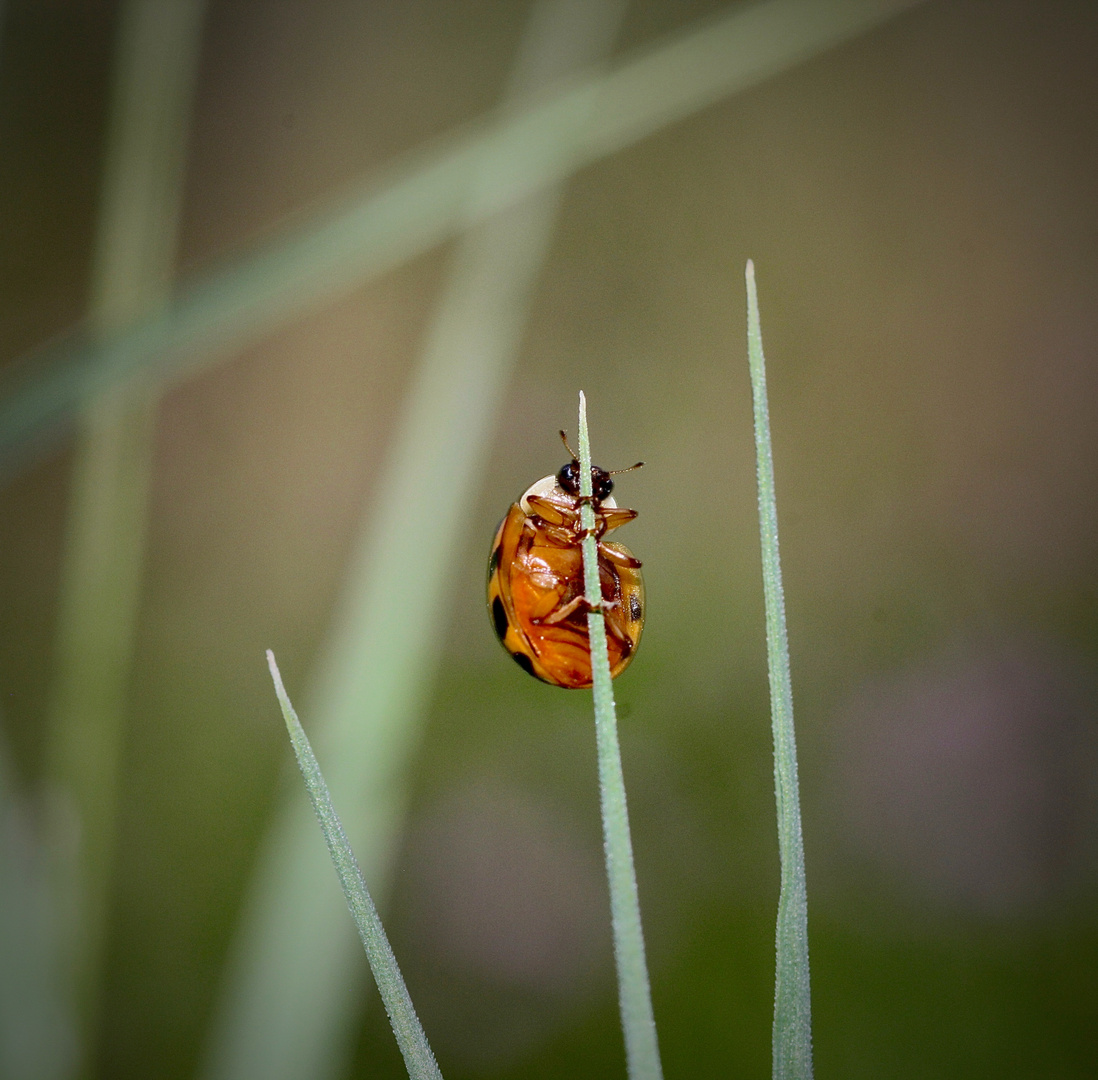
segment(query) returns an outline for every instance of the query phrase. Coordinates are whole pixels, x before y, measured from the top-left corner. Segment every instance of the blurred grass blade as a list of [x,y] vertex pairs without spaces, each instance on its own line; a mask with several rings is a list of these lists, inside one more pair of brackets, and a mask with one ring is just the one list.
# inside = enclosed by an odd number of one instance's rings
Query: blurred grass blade
[[[118,385],[84,402],[75,454],[60,598],[53,683],[49,719],[47,781],[69,809],[61,818],[75,822],[79,839],[75,847],[58,837],[58,851],[73,851],[73,858],[59,856],[57,887],[73,923],[66,932],[85,1063],[93,1056],[110,883],[115,842],[118,766],[138,612],[154,426],[154,399],[147,385]],[[112,104],[91,287],[89,323],[95,335],[110,335],[164,303],[170,294],[188,117],[202,21],[203,0],[128,0],[120,14]]]
[[773,1034],[773,1075],[776,1080],[808,1080],[812,1075],[811,1018],[806,889],[789,657],[779,554],[776,500],[761,329],[753,263],[748,261],[746,271],[748,307],[748,352],[753,394],[760,524],[775,765],[775,779],[781,870],[781,882],[776,938],[776,983]]
[[[662,1075],[646,960],[628,816],[603,612],[591,611],[588,615],[600,793],[615,956],[619,987],[619,1002],[629,1080],[661,1080]],[[581,505],[581,522],[588,535],[582,540],[585,594],[591,605],[601,603],[594,510],[588,502]],[[581,391],[579,399],[578,446],[581,496],[592,496],[591,457],[584,395]]]
[[237,264],[207,275],[181,290],[161,313],[126,331],[93,341],[60,343],[21,364],[22,380],[4,394],[0,407],[0,473],[11,468],[85,400],[136,371],[151,370],[164,379],[243,346],[448,239],[473,221],[483,221],[534,194],[565,181],[573,172],[704,108],[877,25],[923,0],[770,0],[746,7],[739,5],[644,50],[609,73],[592,70],[552,96],[490,123],[475,124],[464,135],[408,157],[349,203],[320,214]]
[[[370,501],[327,646],[320,659],[309,711],[351,841],[379,900],[384,902],[392,853],[404,811],[407,764],[417,745],[422,715],[435,678],[453,560],[463,550],[466,526],[504,389],[517,355],[529,301],[551,239],[560,193],[548,190],[468,230],[459,244],[388,457]],[[326,1078],[341,1075],[365,979],[336,892],[315,886],[327,878],[307,812],[295,801],[281,809],[271,829],[246,909],[206,1075],[215,1080]],[[620,15],[619,0],[547,0],[537,5],[508,90],[508,102],[519,102],[542,82],[610,47]],[[559,129],[560,154],[576,141],[578,129]],[[424,507],[430,515],[430,535],[447,541],[424,543]],[[470,221],[479,219],[475,190],[469,209]],[[409,552],[415,551],[415,573],[408,573]]]
[[273,652],[268,649],[267,658],[272,678],[297,761],[344,893],[409,1074],[412,1080],[441,1080],[441,1074],[413,1006],[391,947],[342,825],[332,803],[331,796],[309,742],[284,688]]
[[33,825],[32,816],[16,791],[5,745],[0,739],[0,1077],[16,1080],[67,1080],[72,1076],[76,1060],[75,1032],[64,986],[57,926],[58,910],[50,887],[48,855]]

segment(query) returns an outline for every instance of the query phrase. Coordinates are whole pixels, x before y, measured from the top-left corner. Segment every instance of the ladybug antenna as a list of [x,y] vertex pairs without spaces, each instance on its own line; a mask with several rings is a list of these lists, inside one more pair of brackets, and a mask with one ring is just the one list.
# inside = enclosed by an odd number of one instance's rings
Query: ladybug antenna
[[[568,443],[566,433],[563,429],[559,431],[559,435],[563,443],[565,448],[573,461],[579,461],[578,455],[574,453]],[[640,461],[624,469],[607,471],[609,475],[616,475],[638,469],[644,466],[644,462]]]
[[574,453],[568,443],[566,433],[562,428],[559,432],[560,437],[563,443],[565,448],[573,461],[579,461],[578,455]]

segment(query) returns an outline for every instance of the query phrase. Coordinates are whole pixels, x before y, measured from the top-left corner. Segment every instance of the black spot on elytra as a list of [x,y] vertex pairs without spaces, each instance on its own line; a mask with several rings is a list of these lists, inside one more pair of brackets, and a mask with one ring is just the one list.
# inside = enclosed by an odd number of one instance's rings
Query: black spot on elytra
[[639,596],[634,593],[629,596],[629,608],[630,620],[635,622],[640,620],[642,612],[642,608]]
[[501,553],[501,545],[496,545],[491,552],[486,576],[490,579],[499,565]]
[[503,642],[508,628],[508,622],[505,609],[501,599],[498,595],[493,601],[492,608],[492,617],[495,631],[498,638]]
[[529,674],[536,676],[534,671],[533,664],[529,656],[521,652],[514,652],[509,653],[519,666]]

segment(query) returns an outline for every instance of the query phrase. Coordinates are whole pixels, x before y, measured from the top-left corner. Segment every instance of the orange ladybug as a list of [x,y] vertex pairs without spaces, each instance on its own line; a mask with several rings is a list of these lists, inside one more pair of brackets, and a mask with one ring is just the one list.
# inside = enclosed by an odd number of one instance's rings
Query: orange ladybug
[[[495,631],[504,648],[523,669],[544,682],[567,688],[586,688],[592,685],[590,652],[581,545],[584,533],[580,518],[579,460],[571,451],[563,431],[559,433],[572,459],[554,476],[547,476],[530,487],[506,514],[496,533],[488,560],[487,605]],[[636,518],[637,511],[618,507],[610,496],[613,486],[612,473],[592,465],[592,484],[600,582],[612,678],[618,676],[629,664],[639,644],[645,612],[641,562],[623,545],[602,540],[602,536]]]

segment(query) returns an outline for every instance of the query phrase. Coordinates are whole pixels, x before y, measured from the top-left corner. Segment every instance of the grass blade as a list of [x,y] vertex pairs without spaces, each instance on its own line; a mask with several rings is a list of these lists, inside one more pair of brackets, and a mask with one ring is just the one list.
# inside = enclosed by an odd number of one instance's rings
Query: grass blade
[[[615,956],[619,988],[619,1004],[630,1080],[660,1080],[662,1073],[647,968],[632,848],[603,613],[597,610],[588,613],[600,793]],[[581,522],[588,534],[583,541],[585,593],[589,604],[601,603],[594,511],[589,502],[581,505]],[[584,393],[579,396],[578,446],[581,496],[592,496],[591,459]]]
[[355,924],[358,931],[410,1077],[414,1080],[443,1080],[415,1011],[392,950],[342,825],[332,803],[330,794],[312,749],[284,688],[273,652],[268,649],[267,658],[272,678],[297,761]]
[[[329,637],[319,661],[308,704],[317,742],[359,858],[382,904],[406,801],[406,778],[440,655],[449,583],[505,386],[518,354],[529,305],[557,220],[560,191],[544,191],[492,219],[469,228],[457,247],[384,468],[368,505]],[[322,871],[307,812],[296,802],[281,810],[270,831],[244,917],[210,1051],[207,1080],[293,1080],[304,1075],[316,1080],[342,1075],[353,1021],[362,1003],[363,972],[351,947],[338,896],[311,886]],[[502,107],[517,108],[539,84],[611,47],[621,11],[619,0],[541,0],[534,7]],[[419,506],[430,507],[432,531],[449,542],[423,545],[423,516],[409,510],[410,491]],[[416,551],[416,573],[408,574],[408,551]],[[562,129],[557,136],[567,145],[576,134]]]
[[[137,633],[155,416],[155,397],[148,385],[117,384],[83,403],[76,443],[61,587],[49,718],[47,778],[79,828],[77,849],[59,837],[55,889],[71,924],[65,928],[85,1065],[93,1058],[114,853],[119,776],[132,659]],[[127,0],[120,11],[111,112],[87,319],[95,335],[111,335],[165,303],[170,293],[183,182],[184,152],[205,0]]]
[[65,341],[27,360],[22,381],[11,385],[0,405],[0,471],[11,468],[88,397],[141,370],[166,379],[239,349],[443,242],[470,225],[471,194],[476,194],[474,219],[483,221],[626,146],[865,31],[922,2],[918,0],[769,0],[755,5],[739,6],[648,47],[607,74],[597,70],[563,88],[554,96],[405,159],[350,202],[322,213],[237,263],[189,284],[160,314],[106,340]]
[[0,1076],[14,1080],[71,1080],[76,1068],[77,1049],[75,1027],[61,955],[61,936],[57,931],[58,911],[50,880],[50,859],[31,808],[17,790],[5,740],[0,736]]
[[773,1037],[773,1075],[776,1080],[809,1080],[812,1075],[811,1019],[806,890],[789,656],[779,554],[776,500],[761,330],[753,261],[748,261],[746,271],[748,307],[748,352],[753,394],[760,526],[766,619],[769,677],[771,695],[781,879],[776,938],[776,980]]

